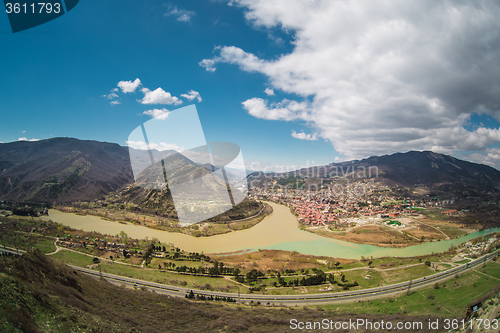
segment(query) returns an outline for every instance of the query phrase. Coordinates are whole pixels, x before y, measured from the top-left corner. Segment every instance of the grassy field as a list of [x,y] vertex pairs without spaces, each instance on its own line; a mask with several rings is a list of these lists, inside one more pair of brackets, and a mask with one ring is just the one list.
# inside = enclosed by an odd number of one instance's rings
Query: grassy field
[[0,240],[0,244],[10,247],[18,248],[24,250],[28,250],[32,248],[36,248],[40,249],[44,253],[50,253],[55,251],[56,249],[53,243],[55,240],[49,237],[45,237],[38,235],[18,233],[9,233],[1,236]]
[[[237,292],[237,284],[227,279],[187,275],[166,271],[159,271],[156,269],[144,269],[116,263],[102,262],[101,265],[102,271],[114,274],[160,283],[196,288],[209,284],[211,288],[227,291]],[[369,268],[360,270],[350,271],[345,271],[344,273],[348,282],[352,283],[355,281],[360,285],[357,287],[352,287],[351,290],[374,287],[381,285],[406,281],[410,279],[429,275],[433,272],[425,265],[396,270],[390,270],[386,272],[380,272]],[[263,289],[255,293],[286,294],[303,294],[305,289],[307,293],[320,293],[319,289],[326,288],[328,285],[314,286],[282,287],[271,290],[273,282],[277,282],[277,277],[259,280],[258,284],[253,284],[250,286],[262,286],[264,283],[268,289]],[[61,251],[51,257],[76,266],[84,267],[93,264],[92,257],[69,251]],[[387,260],[379,259],[381,263],[387,264],[391,262],[395,263],[408,264],[404,261],[391,258],[392,260]],[[166,259],[160,259],[154,258],[150,267],[155,268],[160,263],[164,263]],[[176,261],[177,265],[190,264],[196,268],[200,263],[187,261]],[[301,277],[294,275],[282,277],[287,282]],[[339,285],[333,285],[333,290],[337,292],[344,290]],[[338,270],[335,275],[335,280],[340,282],[340,277],[338,273],[343,270]],[[248,292],[248,289],[241,287],[240,292]],[[368,273],[372,278],[366,279]]]
[[84,267],[93,264],[93,258],[82,254],[70,251],[64,251],[64,250],[49,256],[53,259],[59,260],[65,263],[70,264],[75,266]]
[[456,225],[452,224],[448,224],[443,225],[439,225],[441,231],[451,238],[457,238],[468,233],[464,230],[457,227]]
[[500,264],[493,262],[489,262],[486,267],[477,270],[491,276],[487,276],[474,271],[470,271],[461,275],[457,278],[451,278],[443,283],[439,283],[439,288],[429,287],[418,290],[413,290],[409,296],[405,293],[394,297],[389,297],[372,300],[351,303],[335,304],[323,306],[324,309],[333,310],[338,314],[393,314],[430,315],[437,315],[450,318],[457,316],[464,317],[468,304],[492,291],[500,285]]
[[[102,272],[124,276],[148,281],[197,289],[204,288],[234,292],[238,291],[237,285],[231,281],[221,278],[216,278],[179,274],[174,272],[160,271],[153,269],[140,268],[106,261],[101,263]],[[70,251],[60,251],[50,257],[76,266],[84,267],[93,264],[92,257]],[[246,292],[246,288],[240,288],[242,292]]]
[[149,281],[166,284],[180,286],[188,288],[216,290],[231,292],[237,292],[238,290],[235,284],[232,282],[223,278],[215,278],[180,274],[172,272],[154,270],[150,269],[142,269],[119,264],[101,263],[102,271],[108,273]]

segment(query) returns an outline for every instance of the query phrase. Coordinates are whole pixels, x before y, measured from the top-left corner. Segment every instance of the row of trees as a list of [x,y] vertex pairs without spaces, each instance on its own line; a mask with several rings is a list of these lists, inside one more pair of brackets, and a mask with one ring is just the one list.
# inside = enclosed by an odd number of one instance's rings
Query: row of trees
[[278,282],[274,282],[274,286],[284,286],[282,287],[291,286],[302,286],[319,285],[325,283],[327,279],[332,283],[335,283],[333,274],[327,275],[321,270],[313,269],[314,275],[295,279],[291,280],[287,283],[281,276],[278,272]]
[[190,293],[186,294],[185,298],[190,299],[201,300],[206,301],[204,300],[211,301],[221,301],[225,302],[236,303],[235,299],[230,297],[216,296],[215,297],[212,295],[208,296],[196,294],[195,295],[191,289]]

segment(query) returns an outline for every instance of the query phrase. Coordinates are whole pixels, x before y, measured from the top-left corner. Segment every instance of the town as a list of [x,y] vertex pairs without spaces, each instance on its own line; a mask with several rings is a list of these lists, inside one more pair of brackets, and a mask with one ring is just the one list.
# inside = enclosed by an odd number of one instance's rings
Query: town
[[[447,208],[454,200],[444,200],[428,195],[422,196],[418,199],[407,196],[399,195],[401,188],[397,185],[392,187],[376,182],[372,179],[365,179],[355,182],[334,183],[329,179],[313,184],[300,183],[299,178],[295,178],[295,183],[302,186],[281,185],[286,178],[277,176],[268,180],[265,188],[255,186],[249,188],[249,198],[256,200],[271,201],[287,206],[296,217],[302,228],[321,235],[336,238],[343,235],[347,232],[355,232],[363,228],[368,228],[380,230],[387,232],[392,230],[404,236],[406,245],[412,245],[416,242],[431,241],[458,237],[474,230],[458,223],[448,223],[443,229],[439,224],[443,222],[456,222],[466,214],[466,210],[460,210]],[[390,241],[386,244],[403,245],[403,242]],[[382,245],[379,241],[376,245]]]

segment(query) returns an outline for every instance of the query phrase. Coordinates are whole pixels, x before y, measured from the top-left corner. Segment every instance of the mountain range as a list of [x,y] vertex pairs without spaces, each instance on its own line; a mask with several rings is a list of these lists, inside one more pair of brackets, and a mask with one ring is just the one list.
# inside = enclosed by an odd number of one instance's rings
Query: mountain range
[[[79,201],[89,201],[102,199],[111,194],[127,191],[129,198],[140,197],[142,202],[150,195],[149,190],[135,188],[134,179],[129,156],[129,148],[112,143],[66,138],[55,138],[33,142],[22,141],[0,144],[0,200],[67,203]],[[284,174],[255,172],[248,176],[248,180],[262,184],[267,176],[293,177],[298,175],[311,181],[310,179],[343,177],[360,180],[360,173],[364,172],[364,177],[373,178],[388,185],[404,188],[425,188],[428,194],[460,199],[473,198],[497,200],[500,196],[500,171],[485,165],[464,161],[450,156],[429,151],[411,151],[404,153],[370,157],[365,159],[305,168]],[[207,168],[199,165],[189,165],[187,158],[183,167],[192,171],[193,175],[201,175],[207,173]]]
[[451,156],[430,151],[408,151],[410,152],[379,156],[375,156],[360,160],[355,160],[338,163],[333,163],[323,166],[316,166],[283,173],[270,173],[254,172],[248,176],[248,181],[255,186],[269,188],[277,178],[280,185],[293,184],[317,184],[322,180],[347,180],[351,182],[365,181],[369,179],[377,183],[398,188],[400,196],[417,196],[422,195],[433,196],[458,201],[480,202],[489,201],[498,203],[500,199],[500,171],[492,167],[458,159]]

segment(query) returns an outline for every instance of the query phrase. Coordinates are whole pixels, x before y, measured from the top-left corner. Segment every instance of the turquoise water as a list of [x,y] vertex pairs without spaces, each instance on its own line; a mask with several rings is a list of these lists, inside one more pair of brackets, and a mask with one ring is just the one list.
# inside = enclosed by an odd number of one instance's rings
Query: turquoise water
[[[361,256],[368,257],[408,257],[438,253],[446,251],[453,245],[459,245],[469,240],[489,234],[493,232],[500,232],[500,228],[494,228],[476,232],[451,240],[431,242],[407,247],[399,249],[397,248],[387,248],[370,245],[366,245],[340,241],[336,240],[328,239],[321,237],[312,241],[286,242],[273,245],[265,248],[270,249],[276,249],[290,251],[296,251],[304,254],[308,254],[320,256],[328,256],[340,258],[345,258],[360,259]],[[338,244],[331,244],[338,242]]]

